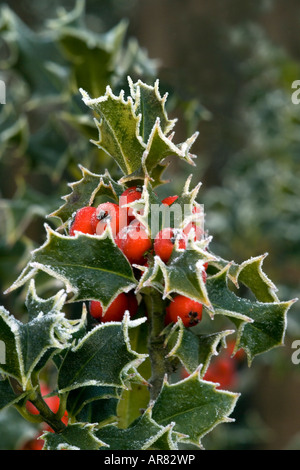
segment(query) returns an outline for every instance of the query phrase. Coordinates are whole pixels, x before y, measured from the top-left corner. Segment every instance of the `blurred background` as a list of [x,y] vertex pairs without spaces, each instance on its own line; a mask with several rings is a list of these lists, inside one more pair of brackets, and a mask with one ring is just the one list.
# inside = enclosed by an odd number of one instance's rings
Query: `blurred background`
[[[212,250],[226,259],[241,262],[253,256],[269,253],[264,262],[264,271],[277,286],[279,298],[285,301],[299,296],[300,259],[300,106],[292,103],[292,83],[300,78],[300,3],[296,0],[160,0],[119,0],[53,1],[11,0],[0,4],[0,78],[6,85],[6,103],[0,105],[0,281],[1,293],[15,280],[24,266],[31,250],[44,242],[44,217],[62,205],[61,197],[69,193],[68,183],[81,178],[78,163],[96,173],[103,173],[106,166],[117,179],[120,171],[88,139],[98,137],[90,114],[82,102],[77,89],[82,86],[93,98],[103,94],[108,83],[115,92],[128,88],[127,76],[152,84],[159,77],[161,93],[169,92],[167,107],[170,118],[177,117],[176,141],[182,141],[198,130],[200,134],[192,149],[197,156],[195,169],[178,160],[170,166],[166,175],[170,183],[156,189],[162,197],[180,191],[187,176],[193,172],[193,183],[203,182],[197,201],[205,205],[206,228],[213,237]],[[285,346],[255,359],[251,370],[241,364],[236,390],[243,392],[234,413],[235,423],[218,427],[202,442],[207,449],[300,449],[300,366],[291,361],[293,341],[300,338],[300,301],[289,310]],[[1,432],[0,448],[19,448],[34,430],[11,411],[0,412],[0,426],[6,429],[5,437]],[[22,315],[24,293],[1,297],[1,303],[16,316]]]

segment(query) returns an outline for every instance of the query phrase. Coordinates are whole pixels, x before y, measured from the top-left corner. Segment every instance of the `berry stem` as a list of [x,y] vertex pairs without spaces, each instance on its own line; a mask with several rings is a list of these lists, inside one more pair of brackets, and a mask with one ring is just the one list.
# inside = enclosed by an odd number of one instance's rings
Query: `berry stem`
[[159,293],[153,289],[145,292],[145,301],[149,322],[148,349],[149,357],[151,365],[151,376],[149,380],[150,386],[150,399],[155,400],[159,394],[163,383],[164,377],[168,369],[168,364],[166,358],[165,359],[166,353],[164,346],[164,337],[161,333],[165,327],[164,323],[165,309],[164,303]]
[[40,393],[34,392],[30,398],[30,402],[36,407],[40,414],[42,421],[46,422],[53,430],[54,432],[59,433],[65,429],[65,425],[59,418],[49,407],[42,397]]

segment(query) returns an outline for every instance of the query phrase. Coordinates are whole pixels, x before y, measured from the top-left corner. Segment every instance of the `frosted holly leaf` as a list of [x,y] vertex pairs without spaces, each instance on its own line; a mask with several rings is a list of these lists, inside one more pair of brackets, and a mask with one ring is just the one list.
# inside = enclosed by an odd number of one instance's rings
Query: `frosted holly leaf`
[[262,266],[267,254],[264,254],[259,256],[250,258],[242,263],[240,265],[234,262],[229,263],[229,262],[223,259],[219,258],[214,264],[217,269],[221,270],[228,266],[229,266],[228,275],[229,278],[235,285],[238,289],[240,282],[249,288],[254,294],[258,301],[265,302],[269,302],[278,301],[278,298],[276,294],[277,288],[272,281],[271,281],[263,270]]
[[152,88],[140,82],[130,86],[131,95],[125,99],[123,89],[118,96],[114,95],[111,88],[107,86],[105,95],[91,99],[86,91],[80,89],[84,103],[94,111],[101,119],[95,121],[99,134],[99,141],[92,141],[115,160],[124,174],[123,183],[127,179],[143,178],[146,176],[151,177],[157,166],[161,164],[166,156],[176,156],[193,165],[195,156],[190,153],[190,149],[198,135],[198,132],[181,144],[174,144],[171,137],[164,134],[172,128],[175,121],[169,121],[166,116],[164,106],[165,98],[161,98],[158,92],[158,83]]
[[0,411],[7,407],[15,404],[19,401],[24,399],[26,397],[27,393],[28,392],[26,392],[16,395],[13,390],[10,384],[9,379],[1,376],[1,373],[0,375]]
[[112,234],[109,228],[100,237],[77,232],[75,237],[66,236],[59,234],[46,225],[47,237],[45,244],[32,252],[31,259],[17,280],[6,292],[10,292],[24,284],[29,279],[35,276],[38,271],[42,271],[57,279],[65,284],[67,292],[71,292],[73,295],[70,301],[97,300],[101,302],[104,312],[111,302],[122,292],[127,292],[136,286],[136,282],[129,262],[113,241]]
[[[18,320],[5,309],[0,306],[0,340],[4,342],[6,346],[6,363],[0,365],[0,371],[16,379],[25,391],[27,385],[31,378],[31,374],[36,371],[38,364],[43,364],[42,360],[43,356],[49,352],[60,351],[70,346],[73,337],[73,333],[81,327],[81,320],[71,322],[66,319],[64,313],[60,311],[66,298],[66,294],[61,291],[54,296],[51,301],[45,303],[41,300],[39,310],[37,306],[38,297],[34,294],[35,310],[34,314],[31,312],[28,323],[23,323]],[[34,286],[32,281],[30,288],[33,292]],[[48,308],[53,301],[52,309]],[[45,305],[45,312],[42,311]]]
[[102,400],[115,399],[119,399],[119,389],[114,387],[104,386],[85,386],[72,390],[68,393],[67,404],[68,415],[76,417],[80,414],[83,409],[91,404],[96,401],[102,403]]
[[144,142],[147,142],[157,119],[159,120],[161,130],[164,135],[168,135],[171,131],[176,123],[177,119],[169,120],[165,107],[168,94],[166,92],[162,98],[159,89],[159,80],[156,80],[154,86],[150,86],[139,80],[134,84],[130,77],[128,78],[131,94],[134,100],[134,110],[137,115],[141,115],[141,119],[139,128],[139,132]]
[[132,350],[128,334],[128,329],[137,327],[147,319],[143,318],[131,321],[126,311],[122,322],[110,322],[98,325],[85,335],[65,356],[59,370],[58,383],[59,390],[63,392],[86,386],[102,386],[115,387],[119,389],[124,389],[128,387],[127,383],[129,379],[135,379],[131,375],[145,359],[147,355],[138,353]]
[[120,196],[124,190],[123,186],[114,181],[107,170],[102,176],[91,172],[80,165],[80,169],[82,173],[82,177],[79,181],[69,184],[72,190],[70,194],[61,198],[66,201],[60,208],[50,214],[48,217],[57,217],[61,219],[63,223],[67,222],[77,210],[83,207],[92,205],[96,196],[102,196],[104,195],[114,199],[117,203]]
[[137,419],[126,429],[120,429],[114,425],[110,425],[102,427],[96,432],[97,437],[105,442],[109,445],[109,450],[146,450],[150,449],[161,450],[176,450],[178,449],[176,441],[178,440],[177,433],[173,432],[174,423],[172,422],[164,426],[160,425],[153,420],[151,416],[151,408],[148,408],[143,414],[142,416]]
[[135,115],[132,98],[124,99],[124,90],[120,92],[119,96],[115,96],[108,85],[105,94],[99,98],[91,99],[84,90],[80,89],[82,94],[84,103],[93,110],[100,116],[100,121],[95,120],[99,133],[99,140],[92,142],[103,150],[114,159],[115,159],[124,174],[129,174],[135,171],[139,168],[142,156],[145,146],[138,134],[138,130],[140,118]]
[[236,349],[243,348],[247,355],[249,365],[254,357],[275,347],[283,345],[286,326],[286,318],[287,312],[295,300],[284,302],[268,302],[252,301],[238,296],[228,287],[228,283],[230,264],[216,274],[207,278],[207,290],[209,298],[214,308],[215,313],[227,316],[235,325],[238,331]]
[[199,335],[184,327],[182,320],[179,318],[177,322],[172,327],[166,338],[165,343],[168,353],[166,357],[172,358],[177,357],[189,374],[199,368],[200,376],[203,377],[213,356],[218,354],[218,349],[224,342],[225,337],[233,333],[233,330],[225,330],[220,332],[209,334],[203,334]]
[[208,240],[204,240],[196,242],[189,238],[186,250],[178,248],[178,240],[175,241],[173,252],[167,265],[161,260],[159,256],[154,256],[154,265],[146,269],[141,278],[138,286],[138,290],[148,287],[153,287],[162,292],[164,298],[170,298],[173,293],[183,295],[203,304],[212,315],[213,308],[207,292],[206,285],[203,275],[205,263],[215,259],[206,249]]
[[262,268],[263,262],[267,254],[266,254],[244,261],[238,268],[236,274],[236,278],[237,282],[241,281],[245,285],[249,287],[259,301],[266,302],[278,301],[278,298],[276,294],[277,288],[264,272]]
[[96,424],[82,423],[77,423],[69,424],[62,432],[58,433],[49,432],[43,433],[41,437],[45,442],[43,450],[98,450],[103,447],[108,448],[107,444],[100,440],[96,435]]
[[201,447],[201,439],[209,432],[219,424],[233,421],[229,417],[233,411],[237,401],[239,394],[216,389],[216,384],[200,379],[199,374],[199,370],[195,370],[188,378],[173,384],[169,384],[165,379],[162,389],[153,406],[152,413],[152,418],[160,425],[165,426],[175,421],[174,431],[186,435],[180,441],[191,443]]

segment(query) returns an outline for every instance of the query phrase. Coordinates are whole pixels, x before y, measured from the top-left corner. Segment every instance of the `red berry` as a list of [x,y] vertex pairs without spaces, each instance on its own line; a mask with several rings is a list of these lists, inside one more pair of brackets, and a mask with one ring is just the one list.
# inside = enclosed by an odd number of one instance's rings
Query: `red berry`
[[119,206],[116,204],[111,202],[107,202],[99,205],[96,210],[97,225],[96,226],[96,234],[99,235],[103,234],[109,222],[111,227],[114,238],[116,236],[119,230],[119,218],[120,216],[119,211]]
[[155,254],[161,258],[164,263],[168,262],[172,253],[176,239],[179,239],[179,248],[184,249],[186,248],[186,236],[182,232],[175,229],[169,228],[164,228],[159,232],[155,238],[154,243],[154,248]]
[[[237,350],[233,357],[233,359],[235,359],[238,361],[243,361],[245,358],[245,353],[244,349],[240,348],[242,349]],[[227,344],[227,348],[226,351],[227,351],[229,356],[231,356],[234,350],[235,345],[235,341],[234,340],[230,340]]]
[[203,229],[199,226],[199,223],[194,222],[190,222],[184,227],[183,232],[187,237],[193,228],[195,233],[194,240],[194,241],[199,240],[201,239],[204,233]]
[[[128,188],[124,191],[120,197],[120,207],[122,208],[124,204],[125,205],[133,202],[140,199],[142,195],[142,187],[138,186],[135,186]],[[129,208],[124,208],[126,209],[129,222],[133,220],[134,216],[133,209],[128,207]]]
[[220,383],[217,388],[224,388],[226,389],[231,388],[235,385],[236,379],[236,371],[234,361],[229,358],[225,357],[218,357],[210,364],[203,378],[208,381]]
[[169,196],[163,199],[162,202],[165,205],[169,206],[178,199],[178,196],[176,195],[172,196]]
[[152,245],[151,239],[148,234],[145,228],[139,221],[135,220],[129,225],[121,229],[116,238],[115,241],[117,245],[127,258],[131,264],[138,264],[142,265],[146,263],[147,259],[146,260],[145,254],[151,249]]
[[82,208],[77,211],[71,225],[69,232],[70,236],[74,236],[76,231],[83,232],[81,233],[95,234],[96,230],[97,221],[96,216],[96,207],[87,206]]
[[202,312],[203,308],[202,304],[182,295],[178,295],[174,297],[174,298],[166,309],[166,316],[165,323],[173,322],[177,322],[179,316],[180,317],[185,327],[190,327],[194,326],[200,322],[202,318]]
[[109,306],[103,316],[103,309],[101,303],[98,301],[91,301],[89,306],[89,310],[92,317],[103,323],[111,321],[122,321],[125,312],[128,308],[128,301],[127,297],[125,293],[120,293]]

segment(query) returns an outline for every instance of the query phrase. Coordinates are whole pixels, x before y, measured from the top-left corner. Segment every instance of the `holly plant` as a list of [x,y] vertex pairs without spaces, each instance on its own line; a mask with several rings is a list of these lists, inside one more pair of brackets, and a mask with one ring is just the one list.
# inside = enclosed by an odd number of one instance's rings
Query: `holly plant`
[[[158,79],[153,86],[129,78],[129,97],[122,91],[116,96],[109,85],[103,97],[91,98],[84,90],[80,90],[88,112],[93,114],[100,138],[92,142],[114,160],[122,173],[119,180],[113,179],[107,170],[99,175],[80,165],[81,179],[72,183],[62,205],[47,217],[45,243],[33,251],[27,265],[7,292],[27,287],[25,304],[28,314],[25,322],[3,308],[0,309],[0,340],[5,346],[5,360],[1,361],[0,408],[14,407],[28,420],[43,424],[40,443],[45,450],[73,449],[88,450],[174,450],[188,446],[203,448],[202,438],[219,424],[234,421],[232,414],[240,394],[230,389],[229,383],[217,382],[211,368],[215,359],[230,345],[229,361],[242,350],[250,366],[255,357],[284,343],[287,312],[295,300],[279,301],[275,286],[263,271],[264,254],[239,263],[220,258],[210,247],[212,238],[205,229],[204,209],[198,199],[200,184],[192,185],[192,174],[183,184],[180,192],[161,199],[156,188],[166,183],[162,175],[174,159],[179,159],[194,167],[195,156],[190,150],[198,135],[193,135],[184,142],[176,143],[174,128],[177,120],[169,119],[166,109],[167,95],[161,96]],[[51,278],[58,290],[44,299],[38,291],[40,275]],[[55,372],[55,387],[45,389],[42,376],[51,367]],[[68,306],[77,304],[78,317],[68,314]],[[58,223],[55,229],[50,224],[50,219]]]

